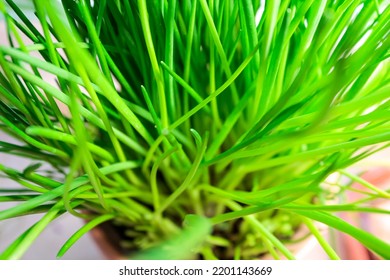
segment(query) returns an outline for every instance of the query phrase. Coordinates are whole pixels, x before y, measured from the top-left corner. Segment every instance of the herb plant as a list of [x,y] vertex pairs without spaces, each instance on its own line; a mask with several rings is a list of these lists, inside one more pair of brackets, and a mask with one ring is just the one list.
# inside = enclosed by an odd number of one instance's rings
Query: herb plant
[[[337,217],[337,212],[354,211],[390,214],[388,211],[370,206],[373,200],[390,198],[389,191],[379,189],[344,170],[349,166],[388,146],[390,138],[390,99],[389,52],[390,8],[386,0],[268,0],[264,1],[202,0],[133,1],[127,0],[33,0],[35,17],[29,17],[11,0],[0,0],[0,9],[7,27],[0,36],[8,36],[9,45],[0,45],[0,130],[19,140],[19,144],[0,140],[0,151],[31,159],[31,165],[23,170],[15,170],[0,162],[0,174],[20,183],[18,190],[0,186],[0,202],[20,202],[0,213],[0,220],[37,213],[46,213],[39,221],[20,236],[0,256],[4,259],[20,258],[37,236],[56,218],[67,213],[85,220],[85,225],[70,238],[59,251],[59,257],[84,234],[100,224],[109,222],[121,233],[119,243],[131,258],[255,259],[267,254],[275,258],[295,258],[286,245],[295,241],[295,233],[299,227],[307,227],[332,259],[340,258],[315,225],[319,222],[350,235],[381,257],[390,259],[390,245],[371,234]],[[365,198],[351,203],[343,199],[345,193],[355,191],[349,183],[337,183],[330,189],[326,179],[332,174],[339,174],[341,178],[363,181]],[[51,165],[51,172],[46,172],[40,166],[41,161]]]

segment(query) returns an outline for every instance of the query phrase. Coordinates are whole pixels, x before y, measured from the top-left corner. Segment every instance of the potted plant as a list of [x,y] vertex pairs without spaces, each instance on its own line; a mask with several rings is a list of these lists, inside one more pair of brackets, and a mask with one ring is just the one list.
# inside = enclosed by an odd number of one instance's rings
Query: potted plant
[[[389,51],[390,9],[385,0],[305,1],[244,1],[184,0],[155,1],[97,0],[61,1],[33,0],[37,25],[11,0],[0,0],[0,9],[6,21],[9,45],[0,45],[0,129],[19,140],[19,144],[0,141],[0,151],[31,159],[31,165],[22,171],[8,167],[6,162],[0,162],[0,172],[20,184],[18,189],[1,188],[0,202],[20,202],[0,213],[0,220],[36,213],[46,213],[39,221],[18,238],[0,255],[2,259],[20,258],[28,247],[51,221],[66,213],[85,219],[85,225],[70,238],[59,251],[59,257],[84,234],[97,226],[108,223],[116,235],[114,240],[130,258],[256,259],[268,253],[274,258],[295,258],[287,244],[296,242],[298,228],[306,228],[319,242],[331,259],[339,259],[338,255],[316,226],[317,222],[348,234],[382,258],[390,259],[390,244],[338,217],[336,213],[352,211],[389,214],[388,210],[378,208],[367,203],[377,199],[389,199],[389,192],[366,183],[363,198],[348,204],[341,199],[346,191],[355,191],[345,179],[356,180],[356,176],[346,171],[347,167],[388,146],[390,138],[390,102]],[[41,169],[40,161],[51,165],[50,173]],[[328,181],[330,175],[340,175],[340,180]],[[54,86],[43,75],[54,77]]]

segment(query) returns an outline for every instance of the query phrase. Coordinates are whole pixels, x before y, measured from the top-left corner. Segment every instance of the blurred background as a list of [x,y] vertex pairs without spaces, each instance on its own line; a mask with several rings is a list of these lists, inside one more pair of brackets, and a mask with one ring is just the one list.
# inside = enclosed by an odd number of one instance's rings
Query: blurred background
[[[84,221],[69,214],[64,214],[53,222],[38,238],[23,257],[23,259],[39,259],[43,260],[56,259],[56,254],[66,240],[83,225]],[[390,217],[386,215],[374,214],[376,215],[354,215],[357,213],[353,213],[341,217],[361,227],[390,242]],[[40,219],[41,215],[31,215],[0,222],[0,253],[15,240],[15,238]],[[68,251],[62,259],[71,259],[75,260],[80,259],[95,260],[104,259],[105,257],[90,234],[86,234]],[[387,189],[390,187],[390,149],[387,149],[382,152],[360,163],[351,169],[354,173],[358,173],[364,170],[380,168],[382,176],[385,180],[379,181],[380,187]],[[345,236],[338,239],[338,250],[345,251],[340,254],[348,259],[361,258],[367,254],[354,240],[350,240]],[[327,257],[315,239],[312,238],[306,241],[306,246],[298,252],[297,259],[326,259]],[[9,167],[22,170],[33,163],[31,161],[15,156],[5,154],[0,152],[0,164],[4,164]],[[5,30],[4,17],[0,14],[0,45],[8,44],[7,36]],[[32,1],[20,0],[16,1],[23,10],[27,11],[27,15],[33,17],[32,8]],[[0,186],[5,188],[18,187],[17,183],[0,176]],[[16,141],[0,131],[0,141],[11,142]],[[389,201],[384,201],[376,206],[390,210],[390,205]],[[9,207],[11,204],[0,203],[0,211]],[[328,234],[325,229],[323,234]],[[362,255],[355,255],[360,252]]]

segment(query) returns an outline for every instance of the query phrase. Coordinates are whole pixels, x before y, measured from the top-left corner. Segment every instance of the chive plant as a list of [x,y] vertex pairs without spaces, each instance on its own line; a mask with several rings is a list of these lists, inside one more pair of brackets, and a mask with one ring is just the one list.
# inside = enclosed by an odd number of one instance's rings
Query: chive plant
[[[14,241],[0,256],[4,259],[20,258],[37,236],[56,218],[67,213],[85,220],[85,225],[70,238],[58,252],[60,257],[84,234],[100,224],[109,222],[119,233],[118,243],[132,258],[254,259],[268,254],[275,258],[295,258],[286,245],[295,241],[295,231],[305,226],[317,239],[330,258],[339,259],[336,251],[325,239],[315,225],[319,222],[350,235],[381,257],[390,259],[390,245],[371,234],[340,219],[336,213],[348,211],[371,212],[389,215],[389,211],[371,206],[375,199],[390,199],[389,191],[379,189],[345,170],[349,166],[388,146],[390,138],[390,98],[389,53],[390,7],[386,0],[291,0],[241,1],[225,0],[167,1],[91,0],[63,1],[34,0],[34,17],[28,17],[13,0],[0,0],[0,9],[7,27],[0,34],[8,37],[9,45],[0,45],[0,130],[19,140],[18,144],[0,140],[0,151],[31,159],[31,165],[22,171],[8,167],[6,162],[0,162],[0,174],[19,183],[20,187],[14,190],[0,185],[0,203],[19,202],[0,212],[0,220],[38,213],[45,213],[40,220]],[[344,199],[345,193],[355,191],[350,184],[337,182],[329,189],[326,180],[331,173],[363,184],[365,198],[351,203]],[[39,162],[51,164],[51,173],[45,172]],[[47,80],[47,76],[56,78],[54,84]]]

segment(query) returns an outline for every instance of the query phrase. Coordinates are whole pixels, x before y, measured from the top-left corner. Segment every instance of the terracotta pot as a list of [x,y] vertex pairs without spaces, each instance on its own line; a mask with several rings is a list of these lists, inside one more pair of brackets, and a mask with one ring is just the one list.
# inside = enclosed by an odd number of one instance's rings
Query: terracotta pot
[[95,241],[98,246],[105,257],[110,260],[120,260],[127,259],[125,254],[118,241],[118,240],[122,239],[118,233],[108,221],[95,228],[90,232],[92,237]]
[[[125,256],[129,255],[129,252],[123,252],[117,241],[121,238],[110,223],[105,223],[91,231],[91,235],[106,258],[112,260],[120,260],[129,259]],[[324,260],[329,258],[323,250],[314,236],[309,236],[303,239],[299,242],[287,245],[287,248],[293,253],[297,260]],[[320,224],[318,226],[324,237],[329,241],[329,232],[327,226]],[[308,231],[304,226],[296,232],[296,238],[299,239],[307,235]],[[270,255],[265,255],[260,258],[264,260],[271,260],[274,258]]]

